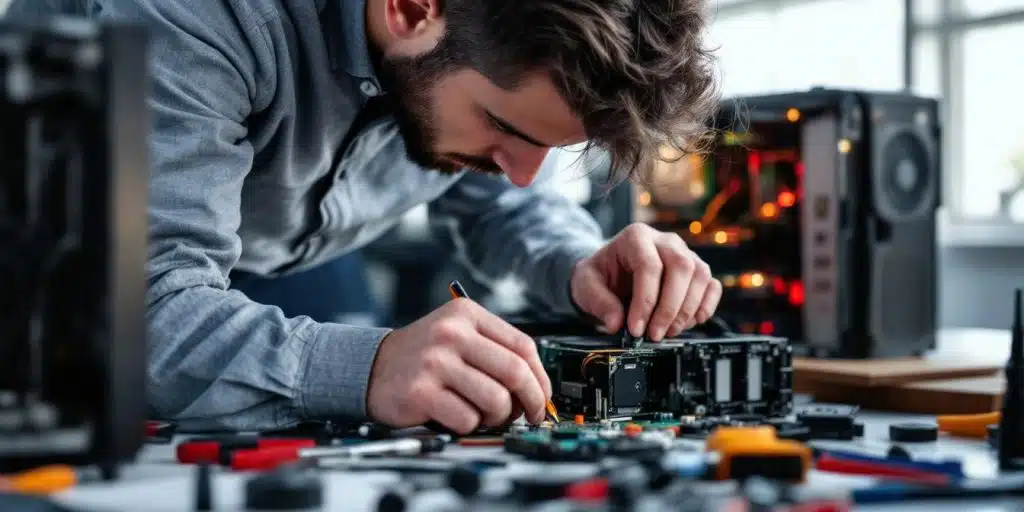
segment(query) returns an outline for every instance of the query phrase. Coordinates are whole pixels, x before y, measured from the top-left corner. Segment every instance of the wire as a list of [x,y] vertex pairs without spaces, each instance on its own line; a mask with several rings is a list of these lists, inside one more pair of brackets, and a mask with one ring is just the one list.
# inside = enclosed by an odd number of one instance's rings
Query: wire
[[717,193],[713,199],[709,203],[700,222],[702,226],[708,227],[714,222],[720,211],[731,198],[735,194],[740,190],[741,186],[739,181],[734,179],[730,181],[729,187],[726,188]]

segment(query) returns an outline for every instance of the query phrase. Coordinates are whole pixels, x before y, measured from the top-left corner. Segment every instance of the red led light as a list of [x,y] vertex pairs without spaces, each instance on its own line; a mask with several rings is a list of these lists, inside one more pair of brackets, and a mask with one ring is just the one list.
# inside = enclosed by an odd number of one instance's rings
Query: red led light
[[765,335],[771,335],[774,331],[774,326],[773,322],[767,321],[762,321],[759,326],[759,333]]
[[774,277],[772,280],[772,284],[774,293],[779,294],[785,294],[787,291],[787,286],[785,280],[779,277]]
[[799,306],[803,305],[804,301],[804,288],[802,282],[798,281],[794,281],[790,286],[788,299],[790,304],[794,306]]
[[795,193],[788,191],[784,191],[779,193],[777,201],[780,206],[786,208],[791,207],[795,204],[796,198]]
[[748,155],[748,159],[747,163],[748,167],[748,171],[752,176],[756,176],[759,174],[761,165],[761,154],[754,152],[749,152]]

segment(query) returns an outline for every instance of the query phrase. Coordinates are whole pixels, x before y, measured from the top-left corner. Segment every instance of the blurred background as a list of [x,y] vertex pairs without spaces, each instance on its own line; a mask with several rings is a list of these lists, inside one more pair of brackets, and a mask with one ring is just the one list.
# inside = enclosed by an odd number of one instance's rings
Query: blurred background
[[[757,95],[806,90],[816,86],[911,93],[938,99],[941,124],[941,208],[937,210],[939,295],[937,308],[939,327],[1006,327],[1010,316],[1009,294],[1024,274],[1024,105],[1018,95],[1024,88],[1024,0],[714,0],[711,37],[717,45],[726,97]],[[343,322],[400,325],[424,314],[448,299],[444,284],[454,277],[462,280],[475,298],[498,312],[514,312],[523,308],[522,296],[513,281],[484,288],[454,262],[451,240],[436,237],[430,230],[425,206],[409,212],[403,222],[379,241],[319,277],[346,282],[340,292],[351,296],[352,311]],[[595,214],[609,237],[633,220],[655,221],[650,206],[658,202],[657,191],[624,185],[608,191],[601,183],[607,170],[601,157],[580,161],[571,147],[550,153],[538,186],[554,186]],[[658,175],[671,184],[661,188],[661,202],[671,200],[672,191],[695,191],[680,172],[663,168]],[[0,0],[0,9],[5,9],[9,0]]]
[[[1018,96],[1024,88],[1024,0],[717,0],[713,8],[712,40],[718,47],[724,91],[727,97],[758,95],[805,90],[817,86],[911,93],[939,100],[942,129],[941,206],[937,211],[939,292],[937,302],[939,327],[1007,327],[1010,316],[1010,295],[1024,275],[1024,105]],[[446,242],[428,238],[424,210],[411,212],[404,226],[365,252],[367,269],[377,302],[392,311],[396,320],[413,317],[446,299],[443,282],[453,277],[472,282],[456,265],[447,263],[437,269],[425,263],[436,255],[448,262]],[[650,192],[636,188],[612,191],[606,198],[599,182],[606,170],[598,165],[581,171],[570,149],[570,156],[554,150],[546,163],[546,174],[562,180],[562,189],[597,214],[610,235],[634,218],[644,221],[643,205],[651,200]],[[514,285],[485,292],[490,307],[515,309],[519,303]],[[418,282],[422,287],[398,286],[398,282]],[[399,254],[417,254],[417,258],[400,258]],[[414,297],[419,287],[425,297]],[[407,243],[417,248],[406,253]]]

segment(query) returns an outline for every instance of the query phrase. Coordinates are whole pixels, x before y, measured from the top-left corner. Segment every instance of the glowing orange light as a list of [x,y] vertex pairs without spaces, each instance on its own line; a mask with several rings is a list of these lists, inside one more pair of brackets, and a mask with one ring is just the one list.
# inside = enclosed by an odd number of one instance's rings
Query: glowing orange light
[[789,303],[794,306],[799,306],[803,305],[804,301],[804,288],[802,282],[798,281],[794,281],[790,287],[788,299]]
[[778,206],[774,203],[766,203],[761,206],[760,215],[764,218],[775,218],[778,214]]
[[787,110],[786,115],[787,120],[791,122],[797,122],[800,118],[800,111],[795,108],[791,108]]
[[726,232],[722,231],[717,231],[714,235],[714,239],[715,243],[720,244],[725,244],[728,240],[728,236]]
[[763,274],[759,273],[752,273],[751,276],[751,285],[754,287],[762,287],[765,283],[765,278]]
[[701,233],[702,231],[702,224],[698,221],[694,221],[689,224],[689,230],[692,234],[696,235]]
[[777,200],[779,205],[785,208],[792,207],[795,203],[796,198],[794,193],[789,191],[784,191],[779,193]]
[[649,206],[651,202],[652,198],[650,193],[648,192],[642,192],[639,198],[639,202],[641,206]]

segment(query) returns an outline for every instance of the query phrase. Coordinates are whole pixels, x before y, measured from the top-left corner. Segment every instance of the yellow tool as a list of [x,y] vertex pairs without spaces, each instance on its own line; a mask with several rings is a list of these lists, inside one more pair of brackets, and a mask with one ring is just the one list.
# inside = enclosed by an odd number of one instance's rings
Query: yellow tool
[[[453,299],[462,298],[469,298],[465,289],[458,280],[454,280],[449,283],[448,288],[450,294]],[[556,408],[550,400],[545,404],[545,415],[548,420],[558,424],[560,422]]]
[[768,426],[756,427],[720,427],[711,433],[706,442],[706,450],[715,452],[720,456],[713,474],[717,480],[742,479],[755,476],[776,480],[794,482],[803,482],[811,465],[812,457],[812,450],[805,445],[795,441],[778,439],[774,427]]
[[48,465],[16,474],[0,476],[0,491],[30,494],[49,494],[59,492],[73,487],[79,480],[79,474],[73,467],[62,465]]
[[1001,420],[1001,413],[998,411],[986,413],[963,415],[953,415],[937,416],[937,423],[939,430],[953,436],[980,439],[987,439],[988,435],[987,426],[993,424],[999,424]]

